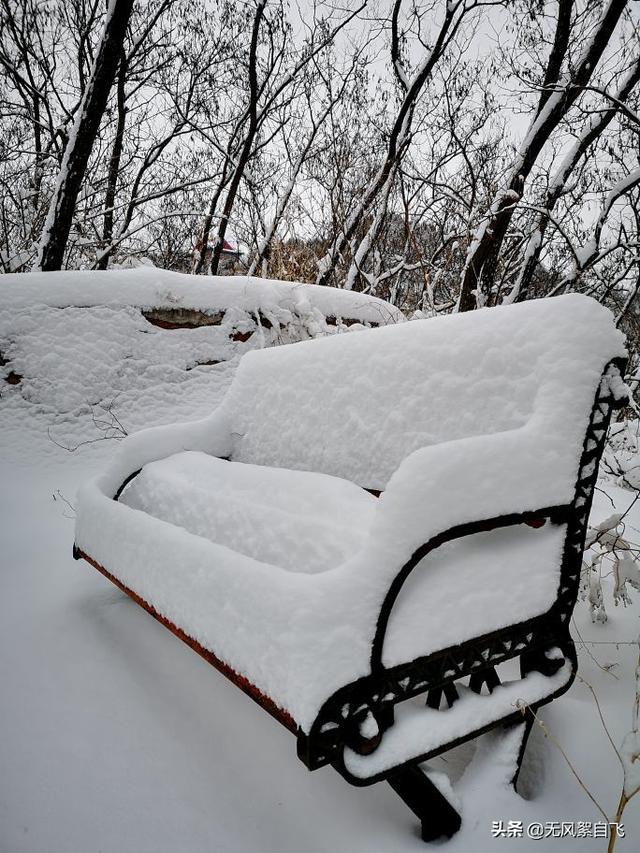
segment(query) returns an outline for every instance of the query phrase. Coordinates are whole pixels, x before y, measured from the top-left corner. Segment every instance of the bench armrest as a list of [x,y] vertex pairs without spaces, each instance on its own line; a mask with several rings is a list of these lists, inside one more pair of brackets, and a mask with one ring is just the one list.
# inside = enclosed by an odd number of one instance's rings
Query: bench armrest
[[129,479],[145,465],[183,451],[201,451],[216,456],[227,456],[231,451],[231,434],[227,420],[217,409],[212,415],[200,420],[166,425],[142,430],[126,437],[121,443],[107,470],[89,485],[96,486],[102,494],[110,498],[116,497]]
[[529,427],[497,434],[477,436],[419,449],[405,458],[394,474],[380,499],[376,520],[366,547],[376,552],[384,551],[394,571],[418,548],[435,536],[457,526],[516,513],[534,512],[542,508],[566,506],[573,500],[581,447],[576,447],[574,454],[569,447],[563,459],[548,451],[543,434]]
[[[370,640],[369,673],[343,685],[328,698],[300,745],[301,756],[312,769],[341,755],[343,744],[368,750],[393,719],[392,705],[432,689],[439,690],[468,673],[478,660],[490,666],[538,647],[548,641],[546,614],[557,598],[563,548],[582,447],[568,448],[564,460],[549,452],[543,429],[527,428],[463,439],[419,449],[403,460],[380,499],[367,543],[346,569],[350,574],[336,602],[345,602],[344,624],[357,624],[358,634]],[[473,567],[458,550],[438,565],[438,549],[453,539],[486,530],[535,521],[539,516],[556,522],[538,531],[524,526],[505,547],[507,556],[494,567],[485,549],[486,562]],[[435,559],[415,576],[417,583],[402,599],[399,593],[414,568],[432,551]],[[357,728],[368,710],[373,714],[377,727],[369,743]],[[543,702],[569,683],[570,666],[560,686],[542,683]],[[524,574],[529,585],[524,608],[510,606],[522,598]],[[520,536],[523,550],[520,563],[510,562],[516,545],[520,554]],[[548,665],[550,674],[558,669],[560,656]],[[511,576],[503,572],[505,565],[518,568]],[[562,652],[571,658],[569,639]],[[465,579],[465,594],[460,594],[461,577]],[[461,559],[462,575],[458,575],[456,559]],[[499,607],[485,605],[499,600]],[[479,572],[469,573],[470,565]]]

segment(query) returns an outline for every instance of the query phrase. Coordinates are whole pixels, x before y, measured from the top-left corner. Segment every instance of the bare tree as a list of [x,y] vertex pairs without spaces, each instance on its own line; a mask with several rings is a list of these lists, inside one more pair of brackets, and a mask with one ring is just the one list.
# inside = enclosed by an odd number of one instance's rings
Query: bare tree
[[[623,0],[565,0],[533,6],[526,0],[438,0],[363,2],[344,10],[329,0],[314,0],[304,20],[281,0],[137,0],[119,50],[112,52],[113,77],[91,147],[85,151],[82,177],[68,165],[94,85],[106,15],[103,0],[51,0],[46,9],[36,0],[0,0],[0,269],[25,270],[49,240],[42,223],[65,195],[72,210],[63,249],[65,265],[101,269],[147,257],[175,269],[220,272],[227,238],[248,248],[248,273],[281,276],[363,290],[391,300],[406,310],[432,314],[579,289],[610,305],[624,329],[635,329],[640,211],[637,142],[640,127],[638,33]],[[496,20],[484,7],[497,5],[504,9],[495,41],[483,37]],[[521,143],[512,119],[517,110],[530,125]],[[75,198],[61,192],[75,174]]]
[[[35,0],[0,0],[0,124],[2,131],[0,142],[0,199],[2,247],[0,254],[3,269],[11,271],[26,269],[31,261],[31,247],[40,232],[48,203],[46,184],[48,173],[57,168],[81,94],[68,86],[64,94],[60,85],[60,69],[82,68],[87,56],[86,39],[75,44],[67,38],[66,15],[60,7],[46,8]],[[93,13],[93,7],[77,0],[74,19],[83,26]]]
[[471,240],[461,278],[458,311],[471,310],[479,305],[491,304],[501,249],[515,210],[522,196],[525,184],[543,148],[588,84],[609,42],[626,5],[626,0],[609,0],[576,62],[568,63],[567,51],[570,45],[572,0],[559,0],[555,33],[535,114],[518,152],[510,168],[503,187],[495,195],[489,208],[485,213]]
[[35,268],[46,271],[61,268],[78,195],[121,56],[127,27],[134,0],[111,0],[106,15],[103,32],[94,61],[91,76],[86,85],[65,149],[58,178],[42,233]]
[[[213,193],[199,242],[200,248],[194,270],[198,274],[204,269],[211,228],[219,200],[224,194],[224,203],[219,216],[216,237],[212,247],[210,269],[212,275],[217,272],[224,245],[225,237],[240,185],[251,159],[281,130],[281,126],[269,127],[269,120],[278,110],[282,103],[290,104],[296,96],[296,88],[301,86],[304,72],[317,56],[331,45],[339,33],[366,7],[368,0],[364,1],[334,24],[328,19],[316,23],[301,50],[295,51],[291,44],[281,5],[275,4],[273,16],[266,16],[267,0],[257,0],[253,18],[247,62],[247,101],[230,134],[220,179]],[[263,51],[260,37],[263,29],[265,34]]]
[[323,72],[316,64],[317,76],[322,80],[326,94],[326,102],[321,104],[316,103],[317,95],[317,82],[315,77],[308,78],[305,89],[306,108],[302,126],[295,135],[303,137],[297,141],[298,149],[294,154],[290,138],[285,136],[283,140],[287,155],[287,161],[289,166],[287,178],[283,188],[275,190],[276,204],[270,223],[258,243],[257,249],[248,271],[248,275],[254,275],[262,268],[265,275],[271,251],[278,229],[292,196],[296,183],[305,164],[312,154],[314,144],[319,132],[339,102],[344,98],[346,90],[358,66],[361,51],[356,51],[351,58],[348,67],[341,74],[335,65]]
[[619,106],[625,102],[640,80],[640,57],[632,65],[625,77],[612,103],[592,113],[574,143],[551,179],[543,209],[539,215],[534,228],[528,239],[520,272],[517,281],[505,302],[526,300],[533,275],[540,259],[545,233],[549,225],[555,206],[566,191],[568,181],[581,159],[585,157],[591,146],[604,132],[618,113]]
[[[472,10],[483,4],[477,0],[456,0],[446,3],[442,20],[430,47],[425,46],[425,53],[410,79],[401,60],[399,18],[403,0],[395,0],[391,17],[392,40],[391,45],[392,64],[402,92],[401,100],[390,129],[384,157],[356,207],[339,233],[335,235],[329,248],[319,263],[317,284],[327,284],[331,278],[341,255],[350,243],[364,217],[369,213],[380,192],[387,199],[396,171],[410,140],[412,121],[418,99],[425,85],[430,78],[437,63],[454,38],[466,15]],[[370,250],[373,235],[380,229],[381,219],[374,219],[372,232],[363,242],[356,264],[361,264]],[[347,281],[352,286],[354,276],[350,276]]]

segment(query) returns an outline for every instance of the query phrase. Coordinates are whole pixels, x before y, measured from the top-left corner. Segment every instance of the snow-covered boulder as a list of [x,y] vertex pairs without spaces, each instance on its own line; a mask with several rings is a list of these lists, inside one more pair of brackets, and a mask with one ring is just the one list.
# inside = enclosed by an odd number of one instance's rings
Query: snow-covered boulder
[[[180,312],[205,315],[201,321],[205,326],[207,315],[214,325],[231,309],[245,314],[259,323],[264,317],[273,325],[283,329],[292,324],[307,328],[309,338],[317,332],[315,325],[328,321],[328,325],[360,323],[367,326],[401,322],[405,319],[399,310],[381,299],[360,293],[315,285],[240,276],[195,276],[144,266],[133,269],[122,269],[106,271],[68,271],[4,275],[0,280],[0,307],[14,311],[40,305],[58,308],[75,307],[103,307],[121,308],[133,306],[145,310],[153,315],[154,311],[176,312],[176,325],[180,325]],[[186,325],[197,325],[199,321],[186,319]]]
[[371,326],[404,321],[403,315],[389,303],[361,294],[304,284],[240,277],[207,277],[186,275],[149,267],[104,272],[73,271],[4,275],[0,277],[0,394],[7,402],[12,395],[21,397],[67,424],[57,427],[62,443],[72,443],[69,423],[83,417],[89,423],[82,436],[91,435],[91,418],[109,421],[114,412],[128,432],[149,424],[149,414],[157,420],[175,419],[177,409],[183,417],[203,416],[231,376],[224,366],[248,350]]

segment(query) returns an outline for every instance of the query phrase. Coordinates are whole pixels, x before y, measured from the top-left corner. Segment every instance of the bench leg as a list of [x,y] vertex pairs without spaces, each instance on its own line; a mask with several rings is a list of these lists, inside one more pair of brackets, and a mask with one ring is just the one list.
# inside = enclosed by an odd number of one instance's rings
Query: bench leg
[[461,818],[459,814],[437,787],[423,772],[418,766],[411,766],[403,769],[389,776],[387,780],[393,789],[420,820],[421,824],[421,836],[423,841],[432,841],[442,837],[452,837],[461,827]]
[[528,740],[535,719],[534,715],[537,711],[537,706],[532,713],[531,709],[525,710],[524,719],[520,722],[514,723],[506,728],[521,727],[521,740],[518,753],[516,770],[511,780],[514,789],[517,791],[517,783],[525,753]]

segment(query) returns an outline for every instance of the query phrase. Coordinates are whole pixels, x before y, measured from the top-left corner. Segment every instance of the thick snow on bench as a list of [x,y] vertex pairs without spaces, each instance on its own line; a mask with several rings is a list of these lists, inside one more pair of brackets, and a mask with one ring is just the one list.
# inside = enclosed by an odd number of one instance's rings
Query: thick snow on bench
[[185,452],[148,464],[125,490],[121,498],[122,502],[246,555],[292,571],[311,573],[328,569],[340,564],[363,547],[377,499],[351,482],[322,474],[229,462],[203,453]]
[[571,296],[532,302],[521,306],[474,312],[388,328],[375,335],[354,336],[244,357],[223,407],[229,413],[234,437],[233,458],[242,461],[319,471],[350,479],[367,488],[383,489],[404,458],[414,450],[444,442],[524,428],[544,438],[545,453],[559,457],[558,479],[570,485],[582,444],[585,417],[592,405],[595,388],[605,362],[623,349],[623,335],[613,330],[609,312],[593,300]]
[[[586,297],[567,296],[295,344],[245,355],[222,405],[206,420],[142,432],[125,440],[111,468],[79,495],[76,544],[191,636],[266,693],[307,731],[322,703],[338,688],[368,673],[371,644],[380,607],[393,578],[417,547],[453,525],[571,502],[587,422],[605,364],[624,353],[624,342],[608,311]],[[414,573],[419,582],[422,606],[401,598],[391,618],[384,662],[429,653],[445,646],[544,612],[555,599],[563,528],[547,527],[481,534],[475,549],[462,544],[427,557]],[[376,504],[335,477],[385,491]],[[131,482],[120,503],[110,499],[126,477],[147,464],[140,479]],[[204,452],[234,460],[210,463],[182,451]],[[246,469],[237,462],[276,467],[278,471]],[[309,564],[297,565],[308,550]]]

